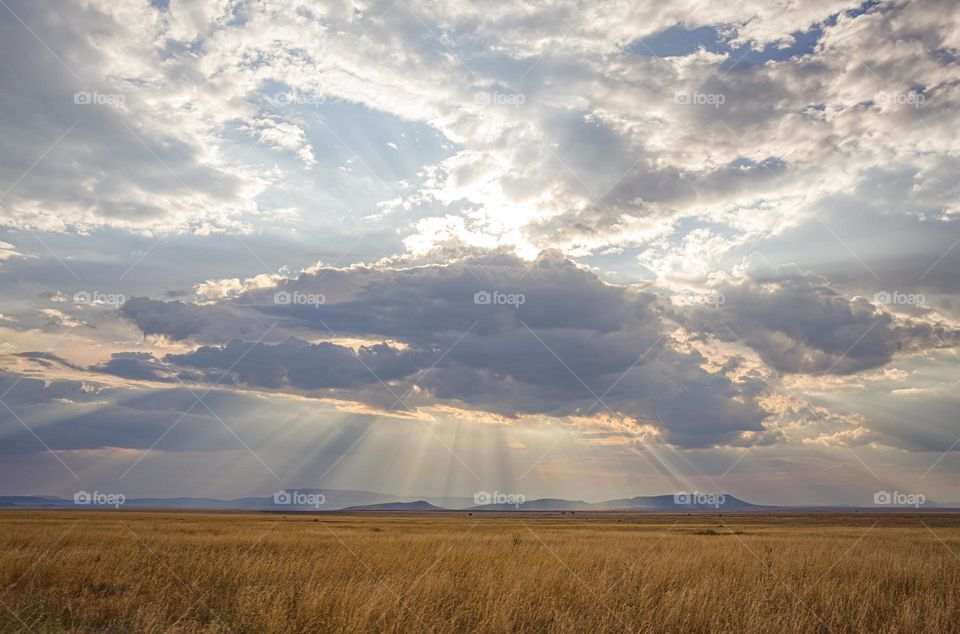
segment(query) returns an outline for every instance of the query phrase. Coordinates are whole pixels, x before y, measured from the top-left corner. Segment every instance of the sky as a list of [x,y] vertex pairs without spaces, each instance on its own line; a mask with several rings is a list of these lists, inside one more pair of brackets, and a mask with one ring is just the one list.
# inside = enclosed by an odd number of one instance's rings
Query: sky
[[960,503],[960,368],[956,362],[960,334],[960,5],[952,0],[703,3],[683,0],[498,2],[432,1],[77,0],[53,5],[22,0],[0,2],[0,495],[67,495],[80,490],[164,497],[265,495],[283,488],[352,489],[416,496],[469,496],[480,490],[589,501],[684,491],[722,492],[764,504],[873,504],[878,491],[913,493],[939,503]]

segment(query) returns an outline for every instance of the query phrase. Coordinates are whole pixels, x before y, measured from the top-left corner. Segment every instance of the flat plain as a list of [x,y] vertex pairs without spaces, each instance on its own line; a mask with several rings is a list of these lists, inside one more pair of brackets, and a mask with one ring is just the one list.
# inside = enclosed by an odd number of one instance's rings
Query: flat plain
[[308,514],[12,510],[0,512],[0,632],[750,632],[919,632],[960,632],[960,513],[755,514],[528,514],[452,513]]

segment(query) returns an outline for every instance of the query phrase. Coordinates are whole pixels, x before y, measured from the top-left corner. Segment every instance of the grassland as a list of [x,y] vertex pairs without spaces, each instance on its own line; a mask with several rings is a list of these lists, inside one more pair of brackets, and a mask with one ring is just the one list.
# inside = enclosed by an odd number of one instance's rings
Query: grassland
[[0,632],[713,632],[940,632],[960,632],[960,516],[947,514],[757,515],[472,515],[231,514],[120,512],[0,511]]

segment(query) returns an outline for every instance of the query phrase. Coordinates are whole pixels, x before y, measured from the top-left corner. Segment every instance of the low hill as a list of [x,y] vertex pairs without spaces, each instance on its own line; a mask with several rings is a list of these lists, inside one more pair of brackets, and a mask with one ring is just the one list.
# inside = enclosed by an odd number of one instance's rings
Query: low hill
[[398,502],[364,505],[354,506],[343,509],[345,511],[442,511],[447,510],[422,500],[411,502]]

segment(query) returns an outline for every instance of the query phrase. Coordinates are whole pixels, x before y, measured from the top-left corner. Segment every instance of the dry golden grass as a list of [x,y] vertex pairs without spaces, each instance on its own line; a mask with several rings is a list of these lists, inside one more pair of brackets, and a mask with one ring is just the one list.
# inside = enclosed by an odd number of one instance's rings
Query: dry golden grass
[[4,511],[0,515],[0,631],[64,632],[628,632],[960,632],[960,516],[946,514],[761,516],[577,515],[306,515],[107,512]]

